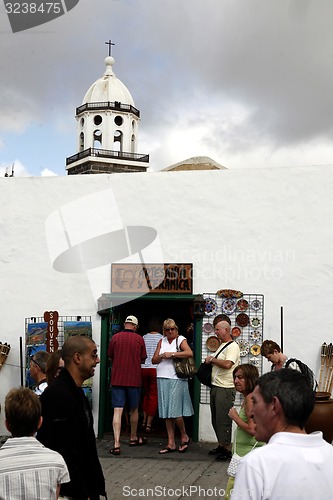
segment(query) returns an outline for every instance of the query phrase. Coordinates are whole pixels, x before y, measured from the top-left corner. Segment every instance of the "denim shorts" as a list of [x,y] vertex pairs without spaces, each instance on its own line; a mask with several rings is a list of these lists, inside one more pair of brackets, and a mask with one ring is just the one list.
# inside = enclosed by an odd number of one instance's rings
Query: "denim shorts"
[[126,402],[129,409],[134,409],[138,408],[140,399],[141,387],[112,386],[112,392],[111,390],[112,398],[112,408],[124,408]]

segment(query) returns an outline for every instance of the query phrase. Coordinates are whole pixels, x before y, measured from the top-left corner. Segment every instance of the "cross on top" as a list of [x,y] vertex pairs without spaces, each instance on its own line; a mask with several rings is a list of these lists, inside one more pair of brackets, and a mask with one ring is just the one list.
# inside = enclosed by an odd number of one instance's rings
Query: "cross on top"
[[111,56],[112,54],[112,46],[113,46],[116,44],[114,43],[110,40],[108,41],[106,41],[105,44],[107,44],[109,46],[108,50],[109,54],[107,55]]

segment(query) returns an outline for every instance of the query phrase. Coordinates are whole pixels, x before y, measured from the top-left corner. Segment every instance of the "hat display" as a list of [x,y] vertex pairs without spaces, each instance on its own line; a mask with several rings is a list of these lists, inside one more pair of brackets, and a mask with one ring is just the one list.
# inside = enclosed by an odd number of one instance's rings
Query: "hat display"
[[135,316],[131,315],[129,317],[128,315],[125,321],[125,323],[132,323],[137,326],[138,326],[138,320]]

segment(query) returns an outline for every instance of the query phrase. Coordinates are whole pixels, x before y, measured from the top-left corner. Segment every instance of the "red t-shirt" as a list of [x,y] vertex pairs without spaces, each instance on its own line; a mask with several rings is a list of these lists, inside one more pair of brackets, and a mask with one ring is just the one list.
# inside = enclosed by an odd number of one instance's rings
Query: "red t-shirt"
[[108,355],[112,363],[111,374],[111,386],[141,387],[141,365],[145,360],[147,356],[144,340],[140,335],[133,331],[129,330],[124,330],[115,334],[114,334],[110,341],[108,349]]

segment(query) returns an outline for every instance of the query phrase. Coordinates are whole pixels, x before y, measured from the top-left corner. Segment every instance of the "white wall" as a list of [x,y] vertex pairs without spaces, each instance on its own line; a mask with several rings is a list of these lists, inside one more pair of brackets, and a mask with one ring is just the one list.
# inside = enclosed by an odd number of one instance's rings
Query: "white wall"
[[[60,315],[91,315],[93,319],[93,337],[99,342],[100,326],[96,302],[99,296],[110,291],[110,262],[125,257],[125,251],[111,235],[127,226],[141,226],[142,242],[138,242],[145,262],[192,262],[194,267],[194,293],[213,292],[221,288],[233,288],[248,293],[263,293],[265,298],[264,338],[271,338],[280,343],[280,307],[284,306],[284,353],[299,357],[318,373],[321,343],[330,341],[331,282],[333,273],[331,232],[333,213],[333,167],[296,168],[178,172],[74,176],[51,178],[0,178],[1,236],[0,270],[1,274],[1,341],[12,345],[8,360],[0,372],[0,404],[10,387],[19,385],[19,337],[24,335],[24,321],[26,317],[41,316],[45,310],[57,310]],[[99,371],[96,372],[94,386],[94,402],[97,409]],[[153,228],[158,233],[154,241],[148,241],[145,228]],[[76,245],[85,251],[81,261],[80,253],[68,249]],[[201,440],[212,432],[201,425]],[[70,272],[60,272],[52,267],[55,261],[57,266]],[[1,413],[0,434],[5,432]]]

